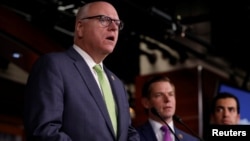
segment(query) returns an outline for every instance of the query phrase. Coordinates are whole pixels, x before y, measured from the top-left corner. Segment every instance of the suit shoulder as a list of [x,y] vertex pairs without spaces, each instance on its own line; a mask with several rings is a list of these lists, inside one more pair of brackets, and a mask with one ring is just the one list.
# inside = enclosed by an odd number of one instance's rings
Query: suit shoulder
[[178,138],[182,139],[184,141],[198,141],[200,140],[196,137],[192,135],[191,134],[184,131],[180,129],[176,128],[175,130],[177,130],[175,132]]

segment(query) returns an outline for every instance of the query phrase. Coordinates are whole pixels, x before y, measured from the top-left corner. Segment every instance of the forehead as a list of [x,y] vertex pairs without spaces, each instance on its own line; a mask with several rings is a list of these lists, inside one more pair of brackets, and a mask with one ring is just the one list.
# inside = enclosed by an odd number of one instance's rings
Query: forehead
[[171,91],[173,90],[172,84],[171,86],[170,82],[164,81],[158,81],[160,82],[155,82],[151,84],[150,89],[151,91],[160,90],[158,89],[163,89]]
[[116,10],[111,4],[104,2],[98,2],[94,3],[90,5],[89,6],[87,9],[90,14],[103,14],[109,16],[113,16],[118,17],[117,11]]
[[229,107],[237,107],[237,103],[236,103],[235,99],[231,98],[225,98],[217,100],[216,105],[216,106]]

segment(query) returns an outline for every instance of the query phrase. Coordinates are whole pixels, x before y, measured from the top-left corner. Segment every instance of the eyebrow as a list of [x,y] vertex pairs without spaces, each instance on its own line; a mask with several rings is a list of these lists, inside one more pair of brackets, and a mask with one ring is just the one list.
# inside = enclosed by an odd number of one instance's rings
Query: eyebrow
[[236,107],[231,106],[227,107],[219,105],[220,106],[216,106],[216,110],[217,108],[230,109],[236,109]]

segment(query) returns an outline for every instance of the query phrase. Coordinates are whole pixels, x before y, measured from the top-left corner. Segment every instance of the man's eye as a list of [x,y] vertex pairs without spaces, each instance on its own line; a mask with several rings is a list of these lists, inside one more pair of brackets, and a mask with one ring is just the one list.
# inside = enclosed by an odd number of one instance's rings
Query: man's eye
[[218,112],[222,112],[223,110],[223,108],[217,108],[216,111]]
[[233,108],[229,108],[230,113],[231,112],[235,112],[236,110]]
[[104,21],[110,21],[110,18],[108,17],[101,17],[101,20]]

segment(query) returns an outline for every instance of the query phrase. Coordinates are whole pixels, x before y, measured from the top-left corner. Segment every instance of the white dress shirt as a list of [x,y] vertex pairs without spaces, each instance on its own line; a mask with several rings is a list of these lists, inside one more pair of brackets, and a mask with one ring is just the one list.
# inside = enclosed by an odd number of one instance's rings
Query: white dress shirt
[[[96,72],[93,68],[96,64],[89,54],[83,50],[78,46],[74,44],[73,47],[83,58],[85,60],[91,71],[101,91],[100,83],[99,85],[98,77]],[[101,62],[100,64],[103,70],[103,63]],[[105,76],[107,80],[107,76],[105,74]]]
[[[149,120],[149,121],[152,127],[157,139],[157,141],[163,141],[163,136],[164,134],[162,130],[160,129],[163,125],[160,123],[154,120],[150,119]],[[173,126],[173,122],[172,120],[169,124],[168,122],[168,126],[172,129],[173,132],[174,130]],[[175,137],[172,133],[171,136],[172,141],[175,141]]]

